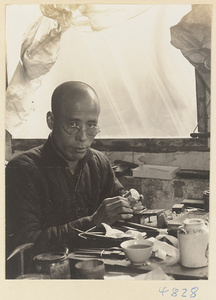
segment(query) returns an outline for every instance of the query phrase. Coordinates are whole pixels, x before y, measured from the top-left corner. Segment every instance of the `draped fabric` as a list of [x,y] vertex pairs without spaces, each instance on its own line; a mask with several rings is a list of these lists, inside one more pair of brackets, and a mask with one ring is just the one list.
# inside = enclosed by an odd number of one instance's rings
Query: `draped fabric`
[[17,131],[22,130],[22,126],[25,122],[27,116],[34,110],[33,101],[35,90],[40,86],[42,81],[41,76],[46,75],[50,70],[54,64],[58,56],[60,45],[61,30],[57,23],[51,19],[40,17],[29,29],[26,33],[20,51],[20,60],[7,89],[6,94],[6,129],[13,134]]
[[44,15],[55,20],[60,24],[63,29],[67,29],[71,26],[75,26],[78,30],[87,31],[98,31],[109,28],[116,25],[126,21],[137,16],[141,14],[153,6],[151,5],[128,5],[92,4],[69,4],[65,5],[57,4],[47,4],[39,6]]
[[48,73],[55,63],[59,53],[61,35],[72,26],[85,31],[95,30],[98,31],[122,22],[129,19],[146,10],[149,6],[144,6],[134,5],[130,6],[94,5],[88,5],[70,4],[66,5],[56,4],[41,4],[40,8],[43,15],[28,29],[23,38],[23,42],[21,46],[20,61],[17,66],[16,70],[6,92],[6,129],[13,134],[16,134],[23,130],[23,125],[26,126],[25,122],[34,109],[32,105],[35,91],[42,83],[42,76]]
[[[45,114],[50,108],[50,100],[51,94],[55,87],[64,81],[71,80],[84,81],[93,86],[98,93],[101,103],[101,113],[100,122],[101,130],[100,137],[156,137],[189,136],[196,124],[196,105],[194,68],[170,42],[170,27],[177,24],[182,17],[191,10],[190,5],[154,5],[81,5],[41,5],[39,17],[26,34],[21,46],[21,52],[20,61],[9,83],[6,95],[6,127],[15,137],[46,137],[48,133],[45,122]],[[15,24],[15,20],[10,20],[10,8],[8,8],[8,24]],[[10,58],[8,54],[8,71],[10,71]]]
[[210,81],[211,59],[211,32],[212,10],[212,5],[194,5],[192,11],[182,18],[182,20],[176,25],[171,28],[171,41],[172,45],[181,50],[182,53],[188,60],[197,70],[200,74],[208,87],[210,89]]

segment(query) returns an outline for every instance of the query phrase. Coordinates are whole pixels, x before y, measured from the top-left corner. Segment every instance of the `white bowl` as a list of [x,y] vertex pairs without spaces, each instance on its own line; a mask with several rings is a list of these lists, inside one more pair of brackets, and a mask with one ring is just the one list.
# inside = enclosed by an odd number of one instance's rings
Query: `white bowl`
[[149,258],[151,255],[153,249],[154,243],[150,241],[146,240],[142,239],[144,240],[131,240],[125,241],[120,245],[124,252],[126,256],[130,261],[132,264],[137,265],[141,265],[145,263]]

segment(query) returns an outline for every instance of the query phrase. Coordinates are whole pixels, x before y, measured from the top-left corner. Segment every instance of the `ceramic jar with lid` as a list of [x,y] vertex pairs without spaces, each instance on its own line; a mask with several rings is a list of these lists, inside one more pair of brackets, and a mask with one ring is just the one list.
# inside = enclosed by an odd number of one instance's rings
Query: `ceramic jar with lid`
[[204,220],[200,219],[187,219],[183,221],[183,225],[178,228],[178,235],[180,255],[180,261],[181,265],[187,267],[196,268],[203,267],[208,265],[208,224]]

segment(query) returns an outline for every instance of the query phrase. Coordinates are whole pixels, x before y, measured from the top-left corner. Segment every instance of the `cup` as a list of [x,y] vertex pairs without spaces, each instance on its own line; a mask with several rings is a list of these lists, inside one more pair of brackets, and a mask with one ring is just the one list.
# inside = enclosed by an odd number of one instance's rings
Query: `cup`
[[153,250],[154,243],[151,241],[149,241],[144,239],[142,240],[133,240],[123,241],[125,242],[121,243],[121,247],[123,250],[125,254],[125,255],[132,264],[138,266],[146,263],[146,262],[150,257]]
[[87,260],[85,261],[81,261],[75,264],[75,266],[78,278],[83,279],[104,279],[105,271],[105,267],[103,262],[99,260]]

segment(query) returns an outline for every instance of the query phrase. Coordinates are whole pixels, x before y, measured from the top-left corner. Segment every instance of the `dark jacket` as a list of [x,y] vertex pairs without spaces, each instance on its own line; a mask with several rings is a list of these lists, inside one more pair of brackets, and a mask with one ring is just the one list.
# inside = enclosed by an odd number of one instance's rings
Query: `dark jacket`
[[102,153],[91,148],[85,156],[78,164],[76,173],[73,176],[69,170],[68,163],[57,153],[50,136],[44,145],[33,149],[22,154],[9,162],[6,169],[6,207],[7,213],[6,222],[8,241],[9,252],[18,245],[31,242],[35,244],[36,249],[40,252],[50,249],[66,246],[70,248],[74,247],[77,234],[73,229],[74,227],[83,230],[93,227],[91,216],[105,198],[117,195],[123,187],[115,177],[110,164],[106,156]]

